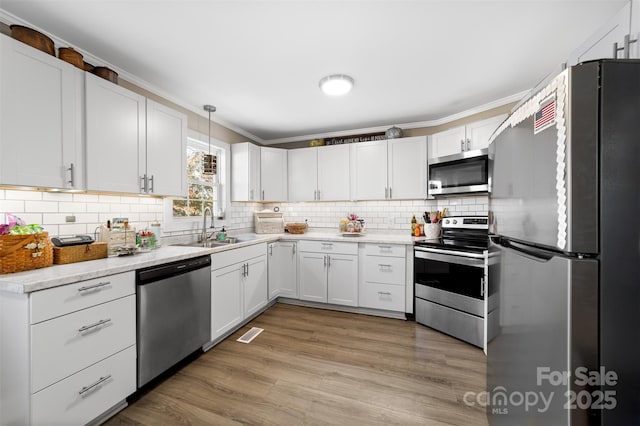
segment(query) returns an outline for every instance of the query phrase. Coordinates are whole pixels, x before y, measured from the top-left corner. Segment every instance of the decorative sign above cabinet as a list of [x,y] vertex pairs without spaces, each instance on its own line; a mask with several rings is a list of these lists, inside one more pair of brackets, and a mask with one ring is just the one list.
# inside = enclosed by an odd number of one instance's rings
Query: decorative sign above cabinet
[[335,145],[355,143],[362,142],[366,142],[380,140],[385,140],[386,138],[385,132],[377,132],[373,133],[332,138],[324,140],[326,145]]

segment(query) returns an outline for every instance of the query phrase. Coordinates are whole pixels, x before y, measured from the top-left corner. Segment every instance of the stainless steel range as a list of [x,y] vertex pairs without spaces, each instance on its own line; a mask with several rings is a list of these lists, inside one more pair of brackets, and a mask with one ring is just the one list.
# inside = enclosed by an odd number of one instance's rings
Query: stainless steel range
[[414,250],[415,315],[418,323],[428,326],[480,347],[485,347],[486,319],[488,308],[485,295],[488,269],[488,218],[484,216],[466,216],[464,217],[449,217],[442,220],[442,238],[416,243]]

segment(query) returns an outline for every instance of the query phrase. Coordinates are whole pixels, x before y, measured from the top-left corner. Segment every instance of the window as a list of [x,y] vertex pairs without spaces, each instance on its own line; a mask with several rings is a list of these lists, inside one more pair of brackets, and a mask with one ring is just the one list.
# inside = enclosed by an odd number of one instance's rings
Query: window
[[[228,197],[228,191],[226,187],[228,168],[227,160],[228,144],[212,139],[210,151],[207,136],[193,133],[188,137],[186,154],[187,162],[185,169],[187,175],[188,189],[187,197],[165,199],[164,231],[190,230],[197,229],[202,226],[202,218],[204,209],[209,206],[217,219],[223,218],[225,210],[225,204]],[[203,175],[203,158],[209,152],[215,156],[217,166],[216,175]]]

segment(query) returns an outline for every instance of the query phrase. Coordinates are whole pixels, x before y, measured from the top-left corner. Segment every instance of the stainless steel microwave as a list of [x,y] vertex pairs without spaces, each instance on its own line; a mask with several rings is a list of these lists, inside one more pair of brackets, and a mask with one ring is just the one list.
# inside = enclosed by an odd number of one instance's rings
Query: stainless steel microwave
[[488,149],[482,149],[480,150],[468,151],[457,154],[437,158],[429,160],[428,184],[429,194],[434,196],[445,195],[475,193],[488,193],[489,185],[488,162]]

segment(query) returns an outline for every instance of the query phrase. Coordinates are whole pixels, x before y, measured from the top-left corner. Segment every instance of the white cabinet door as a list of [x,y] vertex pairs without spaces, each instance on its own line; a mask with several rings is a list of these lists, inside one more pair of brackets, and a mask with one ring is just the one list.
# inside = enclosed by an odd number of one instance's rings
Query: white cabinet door
[[260,199],[263,201],[287,201],[287,162],[287,150],[276,148],[260,147],[261,161],[260,160],[261,176],[261,195]]
[[[4,35],[0,35],[0,127],[0,184],[69,189],[82,189],[82,122],[83,72],[63,61]],[[71,170],[73,164],[73,183]]]
[[139,170],[140,159],[145,157],[145,111],[146,99],[140,95],[89,73],[85,73],[86,83],[86,149],[87,189],[91,190],[130,193],[141,193],[141,182],[144,172]]
[[268,277],[269,299],[271,300],[277,297],[281,296],[289,298],[298,298],[297,273],[296,248],[297,243],[293,241],[281,241],[269,244],[268,253]]
[[187,196],[186,157],[187,127],[187,116],[147,98],[146,107],[147,130],[146,135],[146,161],[141,161],[140,170],[146,170],[148,181],[148,192],[154,195],[173,196]]
[[243,320],[243,264],[236,264],[212,271],[211,312],[212,317],[211,322],[212,342],[232,329]]
[[328,303],[351,306],[358,306],[358,263],[356,255],[338,255],[332,254],[327,256],[327,260],[328,264],[327,268],[328,272],[327,285],[327,299]]
[[321,253],[299,252],[299,285],[300,299],[325,303],[327,302],[327,280],[326,255]]
[[246,264],[244,283],[244,319],[249,317],[262,309],[268,303],[267,268],[267,258],[263,255],[261,257],[249,260]]
[[430,158],[435,158],[460,153],[464,151],[466,135],[465,130],[465,126],[460,126],[458,127],[452,128],[442,132],[436,133],[432,135],[431,143]]
[[427,197],[427,140],[426,136],[419,136],[417,137],[404,138],[388,141],[388,182],[389,190],[388,197],[391,199],[423,199]]
[[337,201],[350,200],[350,150],[349,145],[335,145],[331,146],[317,147],[317,170],[318,182],[317,187],[318,191],[317,195],[319,200]]
[[232,201],[260,201],[260,174],[261,170],[260,165],[260,147],[248,142],[231,145],[232,157],[231,161],[232,185],[231,190]]
[[288,150],[288,179],[289,201],[312,201],[317,199],[317,183],[318,171],[317,148],[303,148]]
[[353,179],[352,197],[356,200],[383,200],[387,198],[387,141],[375,141],[371,142],[367,142],[351,144],[351,156]]
[[[624,58],[624,52],[620,51],[614,54],[614,43],[617,43],[619,48],[624,47],[624,38],[631,33],[632,40],[637,37],[638,29],[633,30],[634,26],[637,28],[640,24],[632,20],[632,4],[629,2],[614,16],[602,26],[571,54],[566,63],[570,66],[575,65],[581,62],[606,58]],[[639,42],[630,44],[630,58],[637,58],[640,51],[638,47]],[[635,0],[633,7],[634,11],[640,4]]]
[[488,148],[489,143],[489,139],[501,123],[508,117],[505,113],[497,116],[475,122],[472,123],[466,126],[466,151]]

